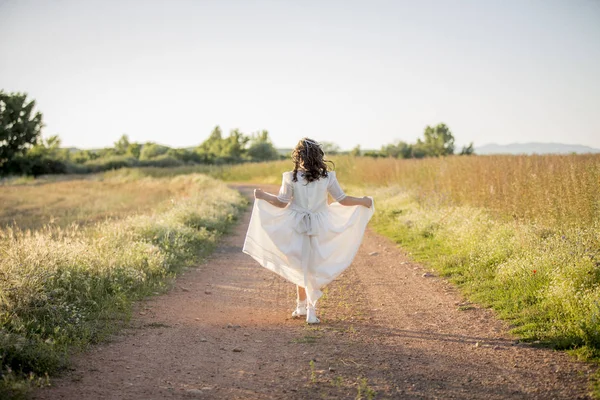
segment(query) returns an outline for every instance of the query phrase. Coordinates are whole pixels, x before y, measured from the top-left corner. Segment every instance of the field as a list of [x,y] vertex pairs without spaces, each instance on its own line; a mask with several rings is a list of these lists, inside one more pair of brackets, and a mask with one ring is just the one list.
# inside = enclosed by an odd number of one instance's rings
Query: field
[[0,357],[2,363],[0,397],[24,393],[30,385],[44,384],[48,375],[66,366],[69,352],[104,339],[128,318],[132,301],[151,294],[164,291],[175,274],[210,253],[220,235],[228,229],[246,202],[237,192],[206,176],[194,174],[169,178],[139,178],[129,170],[92,177],[43,182],[4,183],[0,191],[0,201],[8,206],[2,208],[3,227],[0,233]]
[[[205,175],[225,181],[279,184],[282,172],[291,168],[289,161],[228,166],[126,169],[94,176],[4,182],[0,188],[0,291],[0,351],[2,355],[4,386],[14,389],[28,384],[21,378],[30,372],[33,382],[64,365],[69,351],[103,339],[126,316],[132,300],[164,289],[175,272],[205,256],[245,204],[240,195]],[[374,195],[377,212],[371,224],[376,231],[393,239],[415,259],[456,284],[471,301],[493,308],[523,340],[558,349],[564,349],[585,360],[600,360],[600,155],[573,155],[565,156],[532,156],[456,157],[410,160],[334,157],[338,178],[349,195]]]
[[[419,160],[408,160],[334,157],[338,178],[348,192],[358,195],[373,194],[378,211],[373,224],[377,231],[391,238],[411,252],[414,259],[425,263],[460,286],[468,298],[496,309],[500,316],[510,321],[514,331],[524,339],[559,349],[568,349],[584,359],[597,359],[600,355],[600,155],[551,156],[532,156],[455,157]],[[290,168],[291,162],[255,164],[212,170],[211,174],[224,180],[278,183],[282,172]]]
[[71,224],[86,225],[112,218],[119,218],[134,214],[145,213],[161,205],[168,205],[168,200],[183,196],[191,189],[184,180],[172,181],[153,179],[136,179],[131,176],[124,176],[123,172],[111,172],[100,175],[75,177],[49,178],[0,185],[0,203],[2,207],[0,214],[0,227],[5,228],[15,223],[20,229],[38,229],[47,224],[57,227],[66,227]]

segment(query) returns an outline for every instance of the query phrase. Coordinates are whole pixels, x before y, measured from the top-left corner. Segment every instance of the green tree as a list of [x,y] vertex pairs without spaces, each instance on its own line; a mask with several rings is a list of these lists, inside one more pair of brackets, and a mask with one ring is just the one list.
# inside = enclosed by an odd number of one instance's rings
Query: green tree
[[360,145],[356,145],[350,152],[350,155],[357,157],[357,156],[361,156],[361,150]]
[[412,146],[404,141],[396,141],[398,142],[382,146],[381,153],[384,157],[402,158],[408,158],[412,157]]
[[414,145],[410,145],[410,158],[419,158],[417,159],[424,158],[429,156],[433,156],[427,144],[420,139],[418,139],[416,143]]
[[468,146],[463,146],[461,150],[460,155],[473,155],[474,153],[474,146],[472,141]]
[[210,163],[214,161],[221,154],[222,146],[222,141],[223,141],[221,128],[217,124],[207,139],[198,146],[195,151],[200,157],[204,162]]
[[142,147],[142,145],[138,143],[134,142],[130,142],[128,135],[123,134],[120,138],[114,145],[114,155],[124,155],[138,159],[140,159]]
[[79,164],[83,164],[87,162],[95,159],[99,157],[98,156],[95,152],[88,150],[81,150],[74,152],[71,156],[71,160],[76,163]]
[[46,158],[66,160],[70,159],[70,154],[68,149],[60,149],[61,141],[58,135],[54,135],[46,139],[39,139],[37,143],[28,151],[27,155],[31,157],[44,157]]
[[34,111],[35,105],[35,100],[28,101],[26,93],[6,93],[0,89],[0,172],[2,172],[2,166],[14,158],[15,156],[23,154],[36,143],[38,142],[43,125],[42,118],[42,114],[38,111]]
[[195,151],[203,162],[209,163],[220,162],[237,162],[242,160],[246,152],[246,146],[250,138],[237,129],[231,130],[230,134],[227,138],[223,138],[222,132],[219,126],[215,126],[209,137],[196,148]]
[[141,153],[142,145],[138,143],[134,142],[135,143],[130,143],[127,150],[127,154],[128,154],[137,159],[139,159],[141,155]]
[[167,153],[170,147],[165,146],[152,142],[148,142],[143,145],[141,150],[139,160],[148,160],[159,156]]
[[424,133],[424,145],[428,156],[441,156],[452,155],[454,152],[454,137],[449,128],[445,124],[441,123],[434,127],[426,126]]
[[279,154],[274,146],[271,141],[267,130],[263,130],[260,132],[256,133],[251,136],[247,154],[251,160],[256,161],[263,161],[274,160],[279,159]]
[[245,148],[250,138],[245,135],[237,129],[235,129],[230,132],[230,136],[222,141],[221,153],[217,155],[230,161],[237,161],[241,160],[246,150]]
[[115,141],[114,147],[116,156],[117,155],[124,155],[127,153],[130,146],[130,142],[128,136],[124,133],[116,143]]

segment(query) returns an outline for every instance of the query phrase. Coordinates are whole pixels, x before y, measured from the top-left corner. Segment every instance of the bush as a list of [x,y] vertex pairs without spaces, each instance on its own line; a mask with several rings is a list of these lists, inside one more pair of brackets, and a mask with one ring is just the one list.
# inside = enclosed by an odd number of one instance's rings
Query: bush
[[3,168],[6,175],[28,175],[36,177],[41,175],[50,174],[62,174],[67,173],[68,167],[67,162],[61,160],[55,159],[40,155],[20,155],[15,157],[11,160],[4,164]]
[[105,158],[100,158],[86,162],[84,165],[89,168],[89,172],[99,172],[127,167],[132,167],[137,166],[138,160],[133,157],[129,156],[110,156]]
[[181,160],[166,154],[160,156],[147,160],[140,160],[137,164],[141,167],[177,167],[185,165],[185,162]]

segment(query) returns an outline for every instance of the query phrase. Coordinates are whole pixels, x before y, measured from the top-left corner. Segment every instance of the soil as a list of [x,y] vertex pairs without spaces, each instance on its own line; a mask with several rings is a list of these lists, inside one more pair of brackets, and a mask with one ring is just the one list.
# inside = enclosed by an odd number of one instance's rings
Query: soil
[[[241,251],[249,217],[249,209],[240,223],[205,263],[180,275],[170,292],[138,303],[131,326],[111,340],[73,358],[73,369],[52,381],[52,386],[35,392],[32,397],[38,399],[353,399],[580,399],[589,398],[589,376],[595,369],[589,364],[575,362],[567,354],[523,344],[507,332],[509,328],[488,309],[466,302],[452,285],[412,261],[390,240],[368,230],[353,264],[341,277],[329,286],[317,308],[322,324],[313,326],[290,316],[295,304],[295,287],[259,265]],[[238,189],[250,197],[252,186],[236,185]]]

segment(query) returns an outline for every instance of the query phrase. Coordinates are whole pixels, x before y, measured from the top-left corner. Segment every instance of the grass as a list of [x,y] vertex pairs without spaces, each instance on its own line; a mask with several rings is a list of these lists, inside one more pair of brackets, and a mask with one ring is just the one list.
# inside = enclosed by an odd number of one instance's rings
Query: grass
[[372,224],[378,232],[391,237],[404,248],[409,250],[414,259],[425,262],[460,287],[470,299],[498,310],[500,316],[511,321],[515,332],[525,340],[540,340],[557,349],[574,349],[591,359],[600,356],[600,242],[597,233],[600,227],[596,225],[583,228],[568,228],[553,230],[532,223],[508,222],[494,219],[486,209],[463,206],[433,205],[423,206],[409,193],[399,188],[387,188],[377,195],[380,210]]
[[[389,237],[411,253],[412,258],[431,267],[456,284],[469,299],[495,309],[500,317],[511,322],[514,333],[526,341],[541,341],[544,345],[564,350],[583,360],[600,362],[600,155],[545,155],[541,156],[487,156],[408,160],[335,157],[337,175],[343,187],[353,195],[371,194],[375,197],[377,212],[371,225],[380,233]],[[283,171],[290,169],[290,161],[228,167],[212,171],[213,175],[225,180],[263,183],[279,183]],[[600,379],[596,378],[593,391],[600,399]]]
[[121,218],[132,214],[146,213],[162,204],[168,205],[169,200],[187,194],[189,188],[184,180],[153,179],[149,177],[137,177],[130,171],[123,170],[96,175],[65,177],[63,179],[49,178],[34,180],[15,180],[0,185],[0,229],[14,225],[21,229],[38,229],[47,224],[64,227],[74,223],[79,225],[90,224],[110,218]]
[[[153,188],[163,193],[164,187],[185,189],[179,197],[171,197],[168,206],[164,204],[153,212],[88,224],[84,229],[78,225],[46,225],[35,230],[22,230],[18,224],[0,231],[0,393],[1,398],[16,397],[24,394],[32,386],[44,384],[47,375],[66,367],[71,352],[104,339],[127,320],[134,300],[165,290],[176,273],[196,263],[211,251],[220,235],[231,225],[246,202],[239,193],[212,179],[201,175],[178,176],[171,178],[146,178],[141,182],[125,173],[101,178],[120,179],[130,187],[146,185],[146,196],[153,197]],[[37,189],[43,193],[44,183]]]
[[[600,155],[488,156],[409,160],[334,157],[341,185],[354,195],[371,194],[375,196],[377,210],[372,225],[379,232],[391,238],[411,253],[412,258],[430,266],[459,286],[468,299],[494,308],[501,317],[511,322],[515,333],[525,340],[539,340],[551,347],[568,350],[581,359],[599,361],[600,355]],[[282,172],[291,168],[291,161],[278,161],[234,166],[159,168],[144,168],[127,170],[102,178],[135,182],[146,179],[184,180],[186,174],[201,172],[229,182],[280,183]],[[22,279],[27,288],[42,284],[45,279]],[[50,233],[43,237],[66,241],[70,234]],[[600,386],[596,382],[595,393],[600,398]],[[35,184],[24,180],[18,184],[25,186]],[[39,242],[37,248],[46,248],[46,242]],[[145,238],[155,238],[147,232]]]
[[[388,158],[375,159],[366,157],[340,156],[331,158],[335,161],[338,178],[343,185],[359,187],[376,187],[399,186],[412,192],[419,201],[478,207],[485,208],[498,218],[522,221],[557,227],[575,227],[591,225],[600,219],[600,154],[588,155],[493,156],[455,157],[415,160],[400,160]],[[203,168],[203,172],[222,180],[280,184],[282,172],[292,168],[291,161],[277,161],[266,163],[259,163]],[[181,173],[194,169],[189,167],[162,173]]]
[[357,394],[355,398],[357,400],[364,400],[362,399],[370,400],[374,398],[376,394],[376,392],[368,385],[368,381],[367,378],[359,378],[357,384]]

